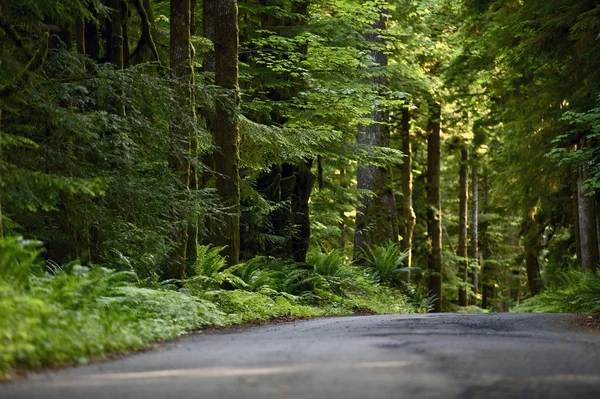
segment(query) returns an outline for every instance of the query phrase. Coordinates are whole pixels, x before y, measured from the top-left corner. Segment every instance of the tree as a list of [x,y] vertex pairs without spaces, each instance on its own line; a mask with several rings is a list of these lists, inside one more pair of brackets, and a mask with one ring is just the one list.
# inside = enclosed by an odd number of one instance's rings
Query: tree
[[457,254],[459,258],[459,276],[461,281],[464,285],[459,288],[459,293],[458,302],[459,306],[468,306],[468,301],[466,284],[468,284],[468,255],[467,251],[468,211],[468,171],[469,151],[466,143],[461,144],[461,155],[459,175],[459,231],[458,250]]
[[227,92],[223,95],[218,97],[216,103],[215,146],[216,144],[215,161],[216,187],[219,195],[227,211],[225,218],[225,225],[217,235],[215,244],[228,247],[225,252],[229,264],[235,264],[239,262],[240,244],[240,204],[239,149],[240,141],[237,109],[239,105],[238,82],[238,52],[239,48],[238,9],[236,0],[215,0],[217,4],[215,8],[216,26],[215,35],[215,82]]
[[[357,184],[359,190],[368,190],[373,193],[373,197],[365,196],[361,198],[362,205],[357,208],[356,222],[354,238],[354,249],[356,254],[370,246],[377,246],[389,241],[396,241],[398,231],[396,217],[396,208],[392,185],[391,168],[372,165],[360,166],[357,173]],[[367,125],[362,125],[357,139],[357,143],[374,146],[389,147],[390,134],[389,129],[388,114],[379,104],[375,103],[369,118],[373,122]],[[370,53],[375,65],[379,67],[380,71],[375,73],[371,80],[374,87],[382,87],[385,83],[385,79],[381,69],[387,66],[388,60],[383,48],[377,48]],[[367,34],[367,41],[380,46],[384,44],[380,36],[386,25],[387,18],[382,10],[378,20],[373,26],[374,32]]]
[[427,215],[428,237],[431,244],[430,253],[428,259],[428,269],[429,275],[428,286],[431,294],[435,296],[434,312],[442,312],[442,226],[441,189],[440,185],[441,179],[441,137],[440,133],[441,106],[435,102],[431,106],[431,113],[428,127],[427,168],[427,189],[428,211]]

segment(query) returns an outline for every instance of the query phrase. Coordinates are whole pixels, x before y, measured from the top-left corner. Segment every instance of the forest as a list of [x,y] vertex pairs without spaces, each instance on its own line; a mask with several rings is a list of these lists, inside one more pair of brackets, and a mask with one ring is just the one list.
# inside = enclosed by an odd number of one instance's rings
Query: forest
[[600,1],[591,0],[0,0],[0,380],[25,369],[88,360],[109,353],[129,351],[203,327],[270,319],[353,314],[432,312],[547,312],[600,314]]

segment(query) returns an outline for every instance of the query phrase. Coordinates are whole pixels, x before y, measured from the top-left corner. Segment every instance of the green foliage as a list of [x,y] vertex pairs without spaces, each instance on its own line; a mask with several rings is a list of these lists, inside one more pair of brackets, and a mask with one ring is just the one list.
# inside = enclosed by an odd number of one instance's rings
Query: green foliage
[[402,273],[411,272],[412,268],[403,267],[404,262],[408,256],[407,252],[402,250],[397,243],[388,242],[376,248],[367,247],[363,254],[364,259],[374,270],[374,274],[377,280],[382,283],[386,283],[394,285],[401,285],[402,279]]
[[589,273],[583,274],[578,271],[572,270],[560,273],[560,281],[558,285],[547,289],[534,297],[528,299],[513,310],[520,312],[531,312],[540,313],[544,312],[557,313],[565,313],[596,314],[600,313],[600,273]]
[[[13,367],[28,368],[54,365],[74,360],[83,363],[90,357],[103,355],[107,353],[126,351],[146,346],[155,340],[176,337],[190,330],[209,325],[220,325],[225,323],[224,314],[210,302],[178,292],[155,289],[140,288],[137,284],[137,277],[132,272],[117,272],[99,267],[89,268],[72,263],[62,267],[53,267],[53,273],[39,273],[19,274],[20,281],[3,278],[0,282],[0,378],[11,374]],[[4,270],[31,270],[38,252],[27,248],[27,244],[14,239],[3,240],[0,262]]]

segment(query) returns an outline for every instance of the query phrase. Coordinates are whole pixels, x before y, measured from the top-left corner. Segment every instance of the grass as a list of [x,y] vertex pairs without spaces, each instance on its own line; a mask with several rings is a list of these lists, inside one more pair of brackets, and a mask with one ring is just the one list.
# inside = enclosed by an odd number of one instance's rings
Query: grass
[[72,362],[87,363],[89,359],[112,353],[122,353],[149,346],[157,340],[170,339],[207,326],[223,326],[287,316],[306,317],[333,315],[349,315],[358,309],[381,313],[406,313],[414,311],[415,305],[398,289],[378,284],[370,270],[349,265],[340,253],[312,254],[307,265],[260,257],[232,267],[225,266],[218,248],[202,247],[195,276],[183,281],[167,281],[160,284],[140,281],[133,272],[121,272],[98,266],[89,268],[73,262],[62,267],[45,265],[39,261],[39,244],[11,238],[0,241],[0,274],[4,277],[0,283],[0,379],[7,379],[22,370],[59,365]]

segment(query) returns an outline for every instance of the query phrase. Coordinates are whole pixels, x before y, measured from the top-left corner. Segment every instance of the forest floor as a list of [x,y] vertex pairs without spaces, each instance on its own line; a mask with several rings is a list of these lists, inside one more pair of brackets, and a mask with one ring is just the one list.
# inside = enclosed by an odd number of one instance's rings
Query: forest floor
[[167,343],[153,351],[139,353],[103,363],[32,374],[26,378],[0,385],[0,395],[3,399],[22,398],[86,398],[93,399],[123,397],[131,398],[306,398],[519,398],[599,398],[600,392],[600,336],[574,327],[578,316],[550,314],[510,314],[443,314],[364,316],[302,320],[272,324],[206,331]]

